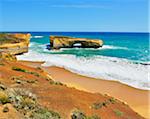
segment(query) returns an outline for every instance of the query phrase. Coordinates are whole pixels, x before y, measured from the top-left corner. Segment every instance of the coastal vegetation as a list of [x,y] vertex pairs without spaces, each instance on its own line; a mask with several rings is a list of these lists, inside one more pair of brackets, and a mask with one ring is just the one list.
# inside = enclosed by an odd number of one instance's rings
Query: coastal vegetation
[[71,119],[101,119],[99,116],[95,115],[90,116],[86,116],[86,114],[82,111],[77,109],[75,110],[71,113]]
[[99,102],[93,103],[91,107],[93,107],[91,108],[98,110],[96,109],[101,109],[102,107],[106,107],[110,105],[110,104],[114,104],[117,103],[117,100],[112,97],[113,98],[110,98],[103,102]]
[[27,79],[21,75],[22,76],[13,76],[9,78],[19,84],[29,83],[34,84],[32,83],[37,83],[37,80],[35,79]]
[[[48,108],[43,107],[40,105],[38,103],[36,95],[29,91],[25,89],[21,88],[12,88],[2,89],[1,87],[0,94],[0,103],[4,105],[5,104],[9,103],[20,113],[27,119],[59,119],[61,118],[59,114],[58,113],[47,109]],[[9,108],[6,106],[4,106],[3,111],[5,113],[9,111]]]
[[117,116],[123,116],[123,112],[119,111],[121,110],[115,109],[114,111]]
[[4,66],[4,64],[0,62],[0,66]]
[[35,76],[39,77],[40,75],[36,72],[32,72],[18,67],[13,66],[15,67],[12,67],[12,70],[23,72],[34,75]]

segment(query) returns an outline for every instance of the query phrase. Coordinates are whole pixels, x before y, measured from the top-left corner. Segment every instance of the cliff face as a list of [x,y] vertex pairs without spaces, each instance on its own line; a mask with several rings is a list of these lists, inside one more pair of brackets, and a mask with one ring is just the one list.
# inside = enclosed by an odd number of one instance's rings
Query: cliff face
[[50,47],[53,49],[68,48],[76,47],[87,48],[97,48],[102,47],[103,43],[103,42],[102,40],[94,39],[77,38],[68,37],[60,36],[59,36],[50,36]]
[[28,34],[0,34],[0,52],[6,52],[11,54],[14,55],[20,54],[28,52],[28,47],[30,40],[30,36],[32,35]]

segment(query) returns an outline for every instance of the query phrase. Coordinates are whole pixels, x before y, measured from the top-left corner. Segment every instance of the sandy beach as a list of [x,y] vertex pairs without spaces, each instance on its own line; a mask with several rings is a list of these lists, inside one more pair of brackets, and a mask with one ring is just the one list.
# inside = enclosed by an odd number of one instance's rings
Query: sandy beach
[[147,118],[150,116],[150,111],[149,107],[150,105],[149,101],[150,91],[147,91],[136,89],[120,83],[118,82],[102,80],[99,80],[83,76],[73,73],[62,68],[54,67],[47,67],[49,68],[45,68],[57,82],[58,81],[65,83],[69,86],[74,87],[78,89],[83,90],[90,92],[105,94],[108,94],[117,98],[125,102],[134,110],[138,113]]
[[[37,113],[43,116],[46,113],[42,113],[33,110],[43,110],[50,113],[58,112],[53,115],[54,119],[60,119],[61,116],[64,119],[73,119],[71,115],[76,115],[76,110],[78,110],[80,114],[83,114],[85,119],[102,119],[100,118],[107,119],[120,119],[120,118],[125,119],[144,119],[143,116],[137,113],[129,106],[121,101],[118,100],[114,97],[106,95],[103,95],[99,93],[94,93],[88,92],[84,89],[80,87],[76,87],[76,84],[65,85],[57,81],[46,73],[49,72],[49,68],[44,68],[42,69],[39,67],[42,62],[36,62],[38,63],[30,62],[20,62],[16,61],[2,60],[0,68],[0,80],[1,92],[0,99],[3,103],[0,106],[0,115],[2,115],[2,118],[9,119],[11,115],[15,119],[23,119],[24,113],[26,117],[31,112],[29,116],[32,115],[36,118],[33,113]],[[10,101],[6,105],[5,100],[7,99],[11,99],[15,97],[20,97],[21,95],[24,103],[19,103],[19,107],[13,105],[18,104]],[[24,105],[29,106],[33,105],[34,100],[34,108],[23,109]],[[3,111],[7,105],[9,111],[7,113]],[[9,95],[8,98],[3,98],[3,95]],[[48,115],[47,119],[51,119],[51,116]],[[33,99],[30,97],[32,96],[36,97]],[[62,73],[66,74],[63,70]],[[55,75],[59,75],[57,72]],[[60,118],[54,118],[58,116]],[[18,108],[21,106],[23,108]],[[53,71],[57,70],[52,69]],[[15,94],[13,93],[15,90]],[[17,94],[17,96],[14,95]],[[19,101],[22,102],[22,100]],[[32,102],[29,101],[32,100]]]
[[[136,89],[118,82],[112,81],[108,81],[101,79],[96,79],[80,75],[73,73],[63,68],[52,66],[50,67],[41,67],[47,72],[51,75],[54,80],[59,81],[65,84],[67,84],[67,86],[77,88],[75,89],[83,90],[89,92],[96,93],[107,94],[116,98],[128,104],[133,110],[141,115],[147,119],[149,119],[150,115],[150,101],[149,103],[150,95],[150,91],[144,90]],[[36,62],[20,61],[24,64],[34,67],[40,67],[43,62]]]

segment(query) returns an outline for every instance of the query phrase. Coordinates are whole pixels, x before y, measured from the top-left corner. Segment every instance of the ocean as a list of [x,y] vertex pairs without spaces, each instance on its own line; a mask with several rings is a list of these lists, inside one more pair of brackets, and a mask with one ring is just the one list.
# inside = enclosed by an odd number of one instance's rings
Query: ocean
[[[149,33],[120,33],[100,32],[30,32],[32,36],[29,49],[29,52],[22,55],[16,56],[20,60],[41,61],[45,61],[44,66],[55,66],[62,67],[72,72],[82,75],[95,78],[101,78],[105,80],[112,80],[117,81],[135,88],[146,90],[150,90],[150,79],[148,78],[148,74],[150,70],[150,57],[149,52],[150,54],[149,43]],[[59,50],[49,50],[45,47],[50,43],[49,36],[52,35],[67,36],[83,38],[101,39],[105,42],[102,48],[95,49],[87,48],[63,48]]]

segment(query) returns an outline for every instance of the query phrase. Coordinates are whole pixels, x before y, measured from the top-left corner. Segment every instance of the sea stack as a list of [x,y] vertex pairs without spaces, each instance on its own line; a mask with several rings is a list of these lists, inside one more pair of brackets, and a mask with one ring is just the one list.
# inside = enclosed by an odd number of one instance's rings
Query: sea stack
[[16,55],[28,52],[28,46],[30,42],[30,36],[32,35],[28,34],[20,34],[16,33],[18,34],[1,33],[0,36],[0,52],[6,52],[11,54],[12,55]]
[[97,48],[102,47],[103,43],[103,41],[99,39],[94,39],[78,38],[71,37],[61,36],[50,36],[50,49],[54,49],[67,48],[79,47],[82,48]]

